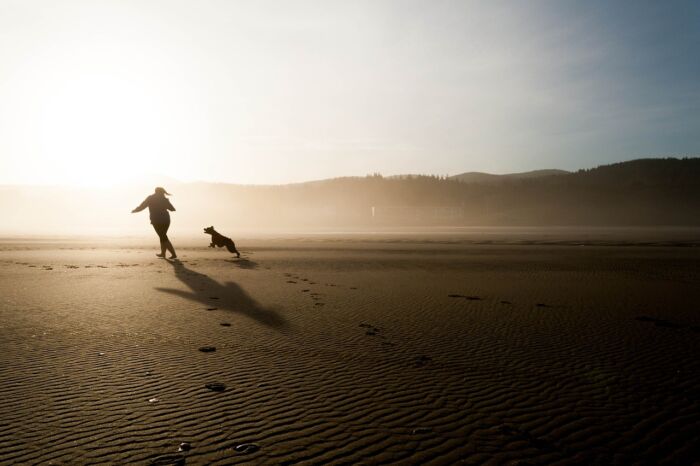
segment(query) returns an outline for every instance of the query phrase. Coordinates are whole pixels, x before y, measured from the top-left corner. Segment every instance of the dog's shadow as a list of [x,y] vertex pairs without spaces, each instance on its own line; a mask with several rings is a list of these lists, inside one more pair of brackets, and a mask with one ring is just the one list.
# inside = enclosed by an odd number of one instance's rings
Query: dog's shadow
[[209,306],[215,306],[217,309],[240,313],[256,321],[279,330],[287,328],[288,324],[285,318],[275,310],[262,307],[247,293],[237,284],[233,282],[222,284],[214,280],[207,275],[189,269],[180,261],[167,261],[173,268],[176,277],[192,291],[186,291],[177,289],[157,287],[158,291],[177,296]]
[[243,257],[240,258],[228,259],[223,260],[226,262],[231,263],[242,269],[253,270],[258,268],[259,264],[256,262]]

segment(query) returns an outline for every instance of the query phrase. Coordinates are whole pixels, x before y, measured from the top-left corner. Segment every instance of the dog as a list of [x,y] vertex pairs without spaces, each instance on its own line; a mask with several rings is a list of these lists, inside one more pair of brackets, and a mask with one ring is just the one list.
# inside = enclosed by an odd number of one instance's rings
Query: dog
[[211,248],[218,247],[220,248],[225,246],[229,252],[237,254],[237,257],[240,258],[240,253],[236,248],[235,244],[231,238],[226,237],[215,231],[214,226],[209,226],[211,227],[204,228],[204,232],[212,236],[212,241],[209,246]]

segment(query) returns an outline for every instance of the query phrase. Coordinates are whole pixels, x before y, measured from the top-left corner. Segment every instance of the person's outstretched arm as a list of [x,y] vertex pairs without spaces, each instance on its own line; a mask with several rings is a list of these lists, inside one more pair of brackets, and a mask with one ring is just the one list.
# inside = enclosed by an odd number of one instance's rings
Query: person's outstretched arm
[[143,210],[148,206],[148,202],[149,198],[146,198],[140,205],[131,211],[131,213],[135,213],[139,212]]

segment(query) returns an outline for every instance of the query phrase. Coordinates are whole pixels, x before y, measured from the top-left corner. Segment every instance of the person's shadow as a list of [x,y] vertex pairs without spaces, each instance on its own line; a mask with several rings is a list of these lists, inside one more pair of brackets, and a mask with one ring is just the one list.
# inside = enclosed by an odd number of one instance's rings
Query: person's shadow
[[240,313],[265,325],[278,329],[283,329],[289,326],[287,322],[276,310],[263,308],[243,290],[240,286],[233,282],[228,282],[223,285],[204,274],[189,269],[182,263],[178,261],[168,261],[174,268],[175,276],[192,291],[185,291],[177,289],[156,287],[158,291],[174,295],[220,309],[236,312]]

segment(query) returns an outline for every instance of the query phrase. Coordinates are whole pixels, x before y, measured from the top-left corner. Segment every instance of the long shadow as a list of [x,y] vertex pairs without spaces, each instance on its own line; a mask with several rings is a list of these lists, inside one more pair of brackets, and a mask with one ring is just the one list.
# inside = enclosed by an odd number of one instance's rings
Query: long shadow
[[288,322],[276,310],[263,308],[243,290],[240,286],[233,282],[228,282],[224,285],[203,274],[189,269],[182,263],[178,261],[168,261],[173,267],[175,276],[192,291],[185,291],[177,289],[156,287],[158,291],[174,295],[210,306],[214,306],[218,309],[226,310],[240,313],[265,325],[278,329],[288,328]]

